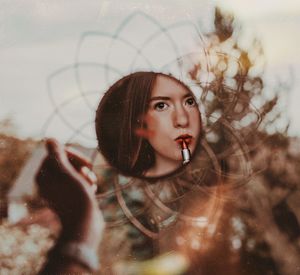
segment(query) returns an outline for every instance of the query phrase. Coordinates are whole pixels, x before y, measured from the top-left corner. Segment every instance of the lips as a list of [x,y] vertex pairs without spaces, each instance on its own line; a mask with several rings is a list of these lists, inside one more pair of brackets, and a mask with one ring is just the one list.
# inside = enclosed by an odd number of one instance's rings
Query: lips
[[187,134],[183,134],[185,135],[181,135],[176,138],[175,141],[179,143],[183,143],[182,142],[184,139],[185,143],[189,144],[191,142],[192,136],[191,136]]

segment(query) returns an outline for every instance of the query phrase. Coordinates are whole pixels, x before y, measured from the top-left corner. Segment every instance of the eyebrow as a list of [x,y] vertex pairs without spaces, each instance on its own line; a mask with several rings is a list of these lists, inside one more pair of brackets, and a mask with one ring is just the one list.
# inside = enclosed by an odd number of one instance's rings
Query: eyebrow
[[[169,97],[161,96],[158,96],[150,98],[151,99],[148,101],[152,102],[150,101],[161,100],[171,100],[171,98]],[[188,93],[184,95],[183,98],[186,98],[192,96],[194,95],[192,93]]]

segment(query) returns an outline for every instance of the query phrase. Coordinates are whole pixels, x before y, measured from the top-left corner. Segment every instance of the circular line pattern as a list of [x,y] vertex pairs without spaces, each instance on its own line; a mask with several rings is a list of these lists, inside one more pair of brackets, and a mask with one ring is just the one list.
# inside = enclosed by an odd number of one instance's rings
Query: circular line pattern
[[[135,12],[127,17],[113,33],[95,32],[88,31],[82,34],[77,45],[74,64],[59,69],[49,76],[47,80],[47,88],[51,104],[53,105],[54,111],[46,121],[42,130],[42,135],[45,136],[55,118],[59,118],[64,125],[72,132],[68,142],[79,137],[89,140],[95,139],[85,134],[85,129],[94,124],[94,120],[89,120],[78,126],[70,121],[70,117],[66,117],[62,111],[77,100],[81,98],[88,112],[94,116],[95,110],[88,97],[102,93],[105,89],[85,90],[83,86],[83,78],[79,70],[86,69],[103,70],[106,89],[108,87],[112,73],[120,78],[126,74],[134,72],[138,58],[142,58],[148,66],[150,71],[160,71],[171,67],[173,63],[177,64],[181,81],[184,76],[182,69],[184,63],[193,56],[204,57],[204,69],[207,73],[206,80],[191,79],[189,85],[201,86],[202,92],[200,96],[201,104],[205,107],[210,90],[217,90],[216,99],[228,105],[221,117],[206,127],[205,136],[211,133],[220,125],[226,129],[236,143],[220,153],[216,153],[206,140],[206,136],[201,139],[201,147],[207,154],[217,178],[217,182],[222,185],[224,174],[220,165],[220,159],[233,156],[240,156],[243,175],[238,176],[234,173],[229,173],[225,175],[232,180],[242,178],[239,182],[231,185],[232,190],[248,182],[252,174],[251,165],[248,155],[249,151],[242,137],[228,121],[228,115],[243,100],[240,95],[242,90],[242,81],[237,81],[237,88],[233,89],[221,82],[220,83],[209,81],[209,74],[212,70],[210,52],[206,49],[204,37],[192,22],[179,22],[169,26],[163,26],[156,20],[150,16],[141,12]],[[144,226],[136,217],[145,212],[149,205],[132,213],[121,193],[134,185],[136,181],[132,180],[122,186],[114,180],[114,189],[98,195],[97,198],[102,200],[111,196],[115,195],[125,217],[119,220],[109,222],[109,226],[120,225],[129,221],[146,235],[152,238],[157,238],[157,234]],[[223,197],[218,188],[215,193],[209,187],[201,185],[206,177],[206,172],[198,166],[189,171],[190,178],[185,180],[180,179],[181,173],[170,179],[184,190],[199,190],[214,198],[216,208]],[[176,58],[157,68],[145,54],[145,50],[149,44],[161,36],[165,37],[172,47],[173,54]],[[157,30],[151,34],[142,42],[140,48],[130,41],[121,37],[123,30],[137,17],[143,18],[154,25]],[[181,55],[178,42],[173,39],[169,32],[178,29],[183,26],[189,26],[195,30],[202,48],[200,52],[192,52]],[[103,62],[89,62],[80,58],[86,43],[89,38],[110,38],[110,42]],[[69,72],[73,73],[75,81],[79,94],[66,99],[59,103],[57,99],[58,93],[53,90],[53,82],[57,77]],[[134,51],[135,54],[126,72],[117,68],[110,63],[111,51],[116,43],[120,43]],[[162,212],[175,216],[180,220],[187,222],[197,222],[197,218],[181,214],[167,206],[165,202],[160,199],[158,194],[154,193],[150,186],[145,183],[144,193]],[[237,62],[239,71],[236,75],[243,76],[243,67],[237,58],[231,57]],[[231,97],[226,102],[222,97],[224,88],[230,91]],[[257,109],[251,104],[252,109],[257,116],[255,128],[260,122],[260,115]],[[185,195],[180,193],[178,189],[178,196],[172,202],[180,201]],[[228,55],[218,52],[218,58],[228,59]],[[96,148],[92,157],[94,162],[97,153]]]

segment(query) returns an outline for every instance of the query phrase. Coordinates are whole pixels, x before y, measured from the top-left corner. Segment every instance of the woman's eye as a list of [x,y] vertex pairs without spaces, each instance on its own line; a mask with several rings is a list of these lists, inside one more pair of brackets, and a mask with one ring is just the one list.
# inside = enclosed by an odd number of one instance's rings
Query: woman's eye
[[191,97],[192,98],[188,98],[186,101],[186,104],[190,106],[194,106],[197,105],[195,99]]
[[154,109],[160,111],[164,110],[169,106],[165,103],[163,102],[159,102],[154,105]]

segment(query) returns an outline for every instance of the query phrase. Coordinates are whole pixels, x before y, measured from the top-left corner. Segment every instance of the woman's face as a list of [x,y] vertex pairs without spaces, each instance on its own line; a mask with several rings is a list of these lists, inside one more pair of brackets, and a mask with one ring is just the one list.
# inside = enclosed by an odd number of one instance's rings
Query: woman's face
[[192,153],[194,152],[200,133],[201,124],[200,113],[195,99],[190,90],[175,80],[168,76],[158,75],[153,89],[151,95],[148,110],[144,118],[148,133],[147,138],[154,150],[156,159],[181,163],[182,161],[181,146],[178,138],[182,136],[188,137],[187,139],[188,147]]

